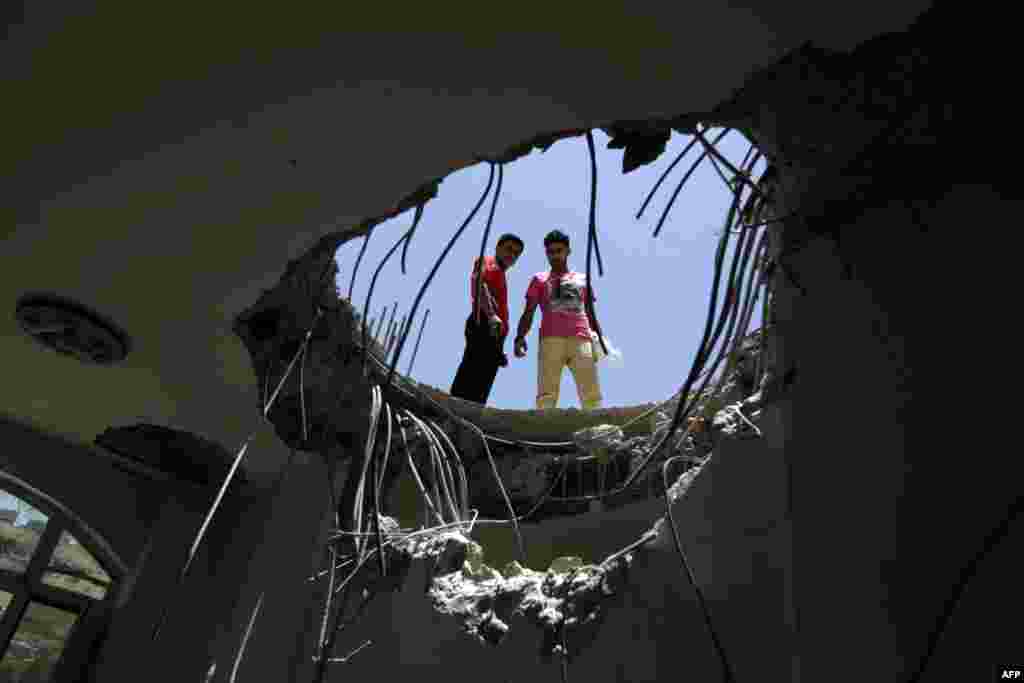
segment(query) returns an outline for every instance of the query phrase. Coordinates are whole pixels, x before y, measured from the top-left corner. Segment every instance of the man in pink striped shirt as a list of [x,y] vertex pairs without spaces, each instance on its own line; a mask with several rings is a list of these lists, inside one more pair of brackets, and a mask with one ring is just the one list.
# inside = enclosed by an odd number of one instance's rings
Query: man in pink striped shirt
[[520,319],[514,346],[515,357],[524,357],[527,350],[526,336],[529,332],[536,307],[540,305],[542,312],[538,361],[538,384],[536,404],[537,409],[555,408],[558,401],[562,370],[567,365],[574,378],[581,405],[584,410],[591,410],[601,407],[602,396],[591,340],[591,329],[595,328],[586,304],[588,285],[585,274],[569,270],[567,260],[570,253],[569,236],[555,229],[545,237],[544,242],[547,257],[551,267],[549,271],[538,273],[531,279],[526,295],[526,307]]

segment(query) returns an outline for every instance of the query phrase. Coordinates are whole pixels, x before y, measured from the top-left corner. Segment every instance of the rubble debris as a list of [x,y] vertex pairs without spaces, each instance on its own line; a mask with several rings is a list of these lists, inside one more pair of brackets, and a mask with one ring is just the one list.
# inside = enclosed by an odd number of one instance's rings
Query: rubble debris
[[712,421],[712,427],[720,437],[746,438],[761,435],[760,429],[754,421],[760,416],[760,410],[763,402],[762,393],[760,391],[742,400],[728,404],[715,414]]
[[609,424],[602,424],[577,431],[571,436],[578,450],[593,457],[601,464],[607,464],[611,459],[612,454],[621,450],[624,437],[623,431],[620,427]]
[[443,532],[408,540],[405,549],[409,556],[420,560],[434,557],[434,566],[429,579],[428,594],[436,611],[456,617],[467,634],[484,644],[499,645],[507,634],[513,617],[521,616],[544,632],[540,652],[542,657],[560,653],[563,631],[573,634],[567,639],[570,657],[578,654],[592,642],[613,600],[625,586],[632,555],[628,553],[599,565],[585,565],[579,557],[559,558],[544,572],[532,570],[512,561],[500,572],[484,563],[482,546],[458,532]]

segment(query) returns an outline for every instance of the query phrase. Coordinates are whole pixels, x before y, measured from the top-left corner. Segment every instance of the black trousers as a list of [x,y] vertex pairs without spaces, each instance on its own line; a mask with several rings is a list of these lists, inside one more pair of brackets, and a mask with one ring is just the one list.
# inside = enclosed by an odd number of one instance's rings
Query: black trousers
[[466,344],[463,356],[452,385],[450,395],[469,401],[485,405],[500,367],[508,363],[502,351],[505,339],[504,334],[499,340],[492,336],[485,317],[481,316],[479,325],[471,313],[465,323],[465,336]]

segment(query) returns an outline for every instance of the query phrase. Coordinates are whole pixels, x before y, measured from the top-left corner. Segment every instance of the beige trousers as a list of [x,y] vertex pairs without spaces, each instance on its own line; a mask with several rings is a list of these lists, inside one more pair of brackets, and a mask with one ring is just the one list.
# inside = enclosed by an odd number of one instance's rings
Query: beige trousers
[[540,339],[538,366],[538,389],[536,403],[538,409],[553,408],[557,405],[563,367],[568,366],[573,376],[583,410],[592,410],[601,407],[602,398],[596,364],[593,355],[590,341],[577,337],[561,337],[547,336]]

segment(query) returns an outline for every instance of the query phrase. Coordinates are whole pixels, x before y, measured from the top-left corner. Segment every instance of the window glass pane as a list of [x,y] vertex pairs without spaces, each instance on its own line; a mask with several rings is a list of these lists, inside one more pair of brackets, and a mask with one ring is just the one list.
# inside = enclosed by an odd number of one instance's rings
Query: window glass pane
[[34,602],[30,602],[5,654],[0,662],[0,681],[16,681],[20,683],[45,683],[51,680],[51,674],[62,653],[65,643],[78,617],[73,613]]
[[36,548],[48,521],[47,516],[37,510],[25,501],[5,491],[0,488],[0,569],[22,573],[24,572]]
[[111,579],[92,555],[68,532],[63,531],[42,579],[44,584],[101,600],[109,588]]
[[[13,595],[11,593],[4,591],[0,591],[0,618],[2,618],[8,606],[13,599]],[[2,679],[0,679],[0,683],[2,683]]]

